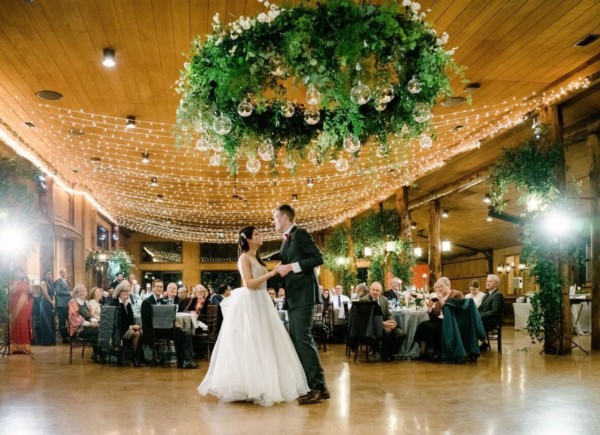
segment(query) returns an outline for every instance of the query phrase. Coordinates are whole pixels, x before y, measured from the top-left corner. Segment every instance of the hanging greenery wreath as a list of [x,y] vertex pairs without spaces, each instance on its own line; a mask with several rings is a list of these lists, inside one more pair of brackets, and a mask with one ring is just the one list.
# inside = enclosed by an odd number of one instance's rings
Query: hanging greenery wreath
[[181,74],[177,89],[182,96],[177,115],[179,128],[177,139],[181,145],[196,141],[196,149],[203,151],[212,149],[216,152],[210,159],[211,164],[220,165],[222,150],[229,159],[231,170],[237,171],[237,157],[250,157],[246,168],[253,173],[260,171],[261,161],[275,162],[278,149],[284,148],[286,153],[285,167],[293,171],[296,159],[308,157],[316,165],[343,149],[354,156],[368,140],[378,141],[382,155],[389,153],[388,137],[393,134],[413,139],[425,131],[429,136],[431,109],[440,93],[450,93],[448,67],[460,72],[450,56],[454,53],[443,48],[449,36],[437,36],[435,30],[426,22],[417,2],[389,0],[378,6],[352,0],[310,0],[288,8],[280,8],[264,0],[267,11],[254,18],[241,17],[227,26],[221,23],[217,14],[213,20],[213,34],[195,40],[189,60]]

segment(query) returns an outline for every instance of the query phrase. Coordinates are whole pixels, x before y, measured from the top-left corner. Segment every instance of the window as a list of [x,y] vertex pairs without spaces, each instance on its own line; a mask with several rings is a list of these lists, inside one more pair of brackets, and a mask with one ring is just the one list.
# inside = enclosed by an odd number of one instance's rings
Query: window
[[142,249],[141,258],[143,263],[182,263],[182,243],[172,243],[166,242],[162,243],[158,242],[157,243],[151,242],[153,243],[142,243],[141,248]]
[[159,279],[163,281],[165,290],[169,282],[174,282],[178,284],[178,286],[182,284],[182,271],[142,271],[142,281],[141,286],[147,290],[147,294],[151,294],[151,285],[154,280]]
[[227,270],[229,271],[202,271],[200,275],[200,282],[205,286],[211,285],[215,290],[223,284],[229,284],[232,288],[236,288],[241,286],[241,278],[238,271]]
[[101,225],[98,224],[97,227],[96,245],[100,248],[106,250],[108,250],[109,244],[109,234],[107,229]]
[[[200,261],[203,263],[228,262],[236,262],[238,258],[238,248],[237,244],[202,243],[200,246]],[[281,247],[281,242],[265,242],[261,247],[259,251],[260,256],[264,260],[279,252]]]

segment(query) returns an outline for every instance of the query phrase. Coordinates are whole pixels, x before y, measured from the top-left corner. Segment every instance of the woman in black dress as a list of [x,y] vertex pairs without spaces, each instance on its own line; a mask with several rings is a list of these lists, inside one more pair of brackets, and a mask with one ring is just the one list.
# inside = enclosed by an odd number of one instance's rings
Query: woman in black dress
[[36,344],[40,345],[49,346],[56,344],[56,335],[54,318],[55,296],[54,283],[52,273],[53,272],[49,270],[45,272],[43,279],[40,284],[41,293],[40,306],[40,320],[38,329],[36,335]]

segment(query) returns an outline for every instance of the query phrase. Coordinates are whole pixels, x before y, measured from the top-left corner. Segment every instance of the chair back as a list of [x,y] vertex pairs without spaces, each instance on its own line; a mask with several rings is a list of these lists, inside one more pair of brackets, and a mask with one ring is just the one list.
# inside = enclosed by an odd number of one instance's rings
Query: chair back
[[375,301],[358,301],[353,304],[350,312],[348,340],[350,345],[357,343],[376,344],[383,334],[383,316],[380,305]]
[[152,305],[152,325],[153,329],[169,329],[174,327],[176,316],[176,305]]
[[219,331],[219,315],[218,313],[219,309],[219,305],[210,304],[207,309],[207,326],[208,328],[207,333],[209,341],[216,341]]
[[105,306],[101,306],[101,313],[98,334],[98,346],[103,350],[108,352],[112,350],[120,344],[120,330],[118,322],[118,311],[119,307],[113,306]]

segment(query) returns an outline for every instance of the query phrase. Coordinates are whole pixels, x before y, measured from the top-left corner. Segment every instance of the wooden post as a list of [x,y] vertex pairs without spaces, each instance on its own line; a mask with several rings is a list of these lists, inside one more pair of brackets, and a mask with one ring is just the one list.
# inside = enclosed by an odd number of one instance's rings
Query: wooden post
[[[569,290],[571,284],[570,265],[568,259],[567,247],[561,244],[560,251],[558,268],[560,278],[563,282],[562,293],[562,330],[563,338],[557,343],[560,346],[559,353],[564,354],[571,353],[571,342],[573,335],[573,330]],[[554,169],[558,189],[561,193],[567,195],[565,147],[563,142],[562,125],[559,112],[557,106],[544,106],[540,111],[540,117],[541,123],[550,127],[550,135],[551,141],[550,146],[557,147],[560,151],[561,157],[556,165]],[[545,342],[545,346],[551,346],[552,343]]]
[[439,198],[430,202],[429,213],[430,217],[429,226],[429,266],[430,270],[429,281],[429,287],[432,288],[436,281],[440,278],[442,273],[441,256],[440,218],[440,203]]
[[591,251],[592,255],[590,267],[592,271],[591,282],[592,304],[592,339],[591,344],[592,350],[600,350],[600,314],[600,278],[600,141],[598,133],[588,135],[587,142],[591,159],[591,166],[589,175],[590,185],[591,207],[591,216],[590,220],[592,237],[591,238]]
[[354,244],[352,236],[352,223],[351,218],[347,218],[343,224],[347,231],[347,255],[350,259],[350,264],[348,268],[351,274],[356,275],[356,258],[354,250]]
[[408,186],[404,186],[398,190],[396,196],[396,209],[400,218],[400,231],[399,238],[404,241],[409,243],[412,242],[411,225],[409,211],[409,201]]

